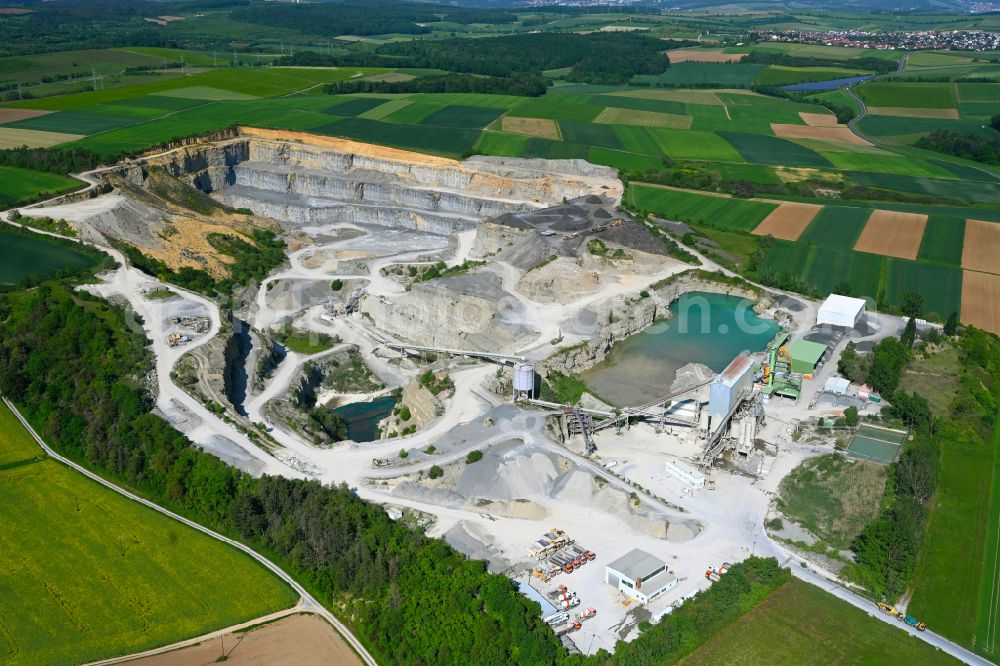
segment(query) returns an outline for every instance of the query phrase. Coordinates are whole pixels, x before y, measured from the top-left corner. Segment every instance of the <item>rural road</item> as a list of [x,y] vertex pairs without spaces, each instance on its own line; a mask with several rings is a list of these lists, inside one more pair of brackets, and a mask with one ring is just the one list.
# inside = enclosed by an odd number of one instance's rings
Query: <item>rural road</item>
[[921,632],[876,610],[875,603],[860,596],[845,587],[828,572],[812,568],[813,564],[787,550],[768,536],[765,530],[761,532],[764,538],[784,566],[788,566],[793,576],[813,585],[863,611],[873,618],[900,629],[970,666],[995,666],[992,662],[965,649],[947,639],[929,630]]
[[229,545],[242,551],[260,563],[294,589],[300,596],[300,602],[296,607],[297,611],[313,613],[322,617],[337,629],[337,630],[367,666],[377,666],[377,662],[360,641],[351,633],[349,629],[311,595],[308,591],[286,572],[266,558],[241,542],[231,539],[130,492],[108,481],[78,464],[60,455],[49,446],[45,442],[7,397],[2,397],[4,402],[36,441],[51,458],[66,465],[111,490]]

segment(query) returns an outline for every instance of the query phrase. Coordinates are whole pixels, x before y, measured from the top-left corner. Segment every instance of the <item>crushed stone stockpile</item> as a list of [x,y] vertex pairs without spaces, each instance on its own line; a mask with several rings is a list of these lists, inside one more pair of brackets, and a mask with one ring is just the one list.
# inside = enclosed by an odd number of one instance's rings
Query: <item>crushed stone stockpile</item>
[[566,459],[549,452],[516,441],[492,447],[480,461],[471,465],[454,465],[449,468],[445,483],[434,485],[409,481],[399,484],[392,493],[396,497],[433,503],[455,508],[464,506],[512,517],[539,520],[547,516],[546,504],[556,501],[600,510],[619,518],[634,530],[676,543],[687,541],[701,532],[702,526],[697,520],[683,520],[641,507],[633,507],[626,492],[596,482],[592,475]]

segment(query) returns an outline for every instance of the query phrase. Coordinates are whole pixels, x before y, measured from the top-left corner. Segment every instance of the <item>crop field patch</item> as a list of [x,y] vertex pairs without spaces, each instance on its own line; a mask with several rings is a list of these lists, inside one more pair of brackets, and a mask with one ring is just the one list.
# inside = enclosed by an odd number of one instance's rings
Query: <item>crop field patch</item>
[[756,226],[776,208],[775,204],[701,194],[683,190],[670,189],[661,187],[636,185],[630,186],[628,194],[630,203],[635,207],[651,211],[669,219],[730,230],[748,231]]
[[416,128],[410,125],[388,123],[357,118],[348,118],[330,124],[314,128],[314,132],[393,147],[455,158],[460,158],[463,153],[473,147],[477,142],[480,134],[479,130],[426,126]]
[[699,86],[707,84],[729,86],[736,88],[749,88],[756,75],[764,69],[766,65],[727,63],[681,62],[668,68],[664,73],[655,75],[638,75],[633,78],[633,83],[650,85]]
[[559,129],[559,125],[553,120],[549,119],[526,118],[522,117],[505,116],[502,118],[501,125],[503,131],[521,135],[538,137],[558,141],[562,139]]
[[782,202],[751,232],[755,235],[762,236],[770,236],[791,241],[797,240],[823,207],[812,204],[793,202]]
[[64,175],[18,168],[0,166],[0,205],[12,206],[20,202],[34,199],[46,195],[53,195],[80,185],[79,181]]
[[560,101],[558,96],[549,96],[528,101],[511,109],[509,116],[513,116],[582,122],[584,123],[592,121],[601,112],[602,108],[584,103],[576,103]]
[[410,105],[412,102],[407,99],[393,99],[388,101],[382,100],[380,105],[366,111],[357,115],[357,117],[373,120],[381,120],[394,113]]
[[587,103],[603,107],[614,107],[621,110],[628,109],[639,111],[645,111],[677,115],[685,115],[685,104],[680,102],[651,99],[624,97],[612,95],[599,95],[588,98]]
[[686,62],[729,63],[736,63],[746,57],[747,53],[729,53],[725,52],[721,49],[674,49],[666,52],[671,64],[676,64]]
[[156,95],[170,97],[177,97],[186,99],[210,101],[233,101],[257,99],[257,97],[249,94],[208,86],[191,86],[157,92]]
[[328,107],[324,112],[328,114],[347,117],[355,117],[382,105],[385,101],[377,98],[356,97],[352,98],[348,97],[341,97],[335,105]]
[[79,270],[96,266],[95,258],[78,250],[74,247],[58,245],[38,234],[26,234],[0,229],[0,291],[12,288],[22,279],[28,277],[46,278],[54,275],[65,269]]
[[652,99],[710,106],[722,106],[723,102],[710,90],[686,90],[630,88],[623,91],[611,93],[608,96],[644,99]]
[[622,149],[623,147],[618,137],[610,126],[598,124],[570,122],[559,122],[561,135],[565,141],[585,145],[616,149]]
[[855,184],[899,191],[919,194],[942,201],[954,201],[973,204],[1000,205],[1000,183],[992,183],[975,180],[964,180],[931,178],[919,176],[905,176],[886,173],[852,172],[851,176]]
[[206,100],[190,99],[179,97],[172,97],[154,94],[131,98],[115,100],[114,104],[119,107],[133,107],[143,109],[149,109],[162,111],[164,113],[179,111],[201,105],[207,103]]
[[661,167],[662,163],[659,159],[646,155],[597,147],[588,147],[585,158],[591,163],[609,166],[621,170],[633,172],[643,172]]
[[483,129],[502,115],[504,110],[494,108],[474,106],[448,105],[428,115],[420,123],[426,126],[479,129]]
[[603,124],[628,125],[642,127],[652,127],[676,129],[689,129],[694,121],[691,116],[645,111],[607,107],[594,119],[594,123]]
[[754,79],[754,84],[760,86],[780,86],[811,82],[824,81],[866,75],[866,71],[853,69],[826,67],[798,67],[775,65],[771,65],[757,75]]
[[507,110],[523,103],[526,99],[520,96],[468,93],[436,93],[432,94],[425,94],[408,97],[413,101],[431,103],[441,106],[455,105],[464,106],[474,106]]
[[959,111],[953,108],[927,108],[905,107],[868,107],[868,111],[871,115],[880,116],[892,116],[910,118],[948,119],[957,120],[960,118]]
[[916,176],[950,178],[954,175],[946,169],[925,160],[899,156],[892,154],[876,154],[855,152],[823,151],[821,153],[834,167],[845,170],[871,172],[877,174],[894,174],[908,176]]
[[0,448],[0,471],[12,465],[41,457],[45,454],[41,448],[21,425],[5,403],[0,402],[0,431],[4,439],[3,444]]
[[410,104],[405,105],[383,117],[386,122],[404,124],[419,124],[428,116],[443,108],[438,105],[420,102],[414,102]]
[[856,251],[914,260],[918,254],[928,215],[876,209],[872,213],[854,248]]
[[18,121],[7,126],[11,128],[28,129],[38,131],[78,135],[88,135],[112,129],[137,122],[139,118],[132,116],[104,114],[85,111],[65,111],[39,116]]
[[725,139],[736,148],[746,161],[754,163],[773,164],[801,167],[827,167],[832,166],[828,160],[818,153],[795,143],[776,137],[730,132],[720,132],[719,135]]
[[791,139],[805,139],[865,146],[872,146],[873,144],[857,135],[846,126],[820,126],[772,123],[770,126],[776,137]]
[[961,83],[957,83],[959,102],[1000,102],[1000,84],[996,83]]
[[987,331],[1000,335],[1000,309],[996,306],[1000,301],[1000,275],[973,271],[964,271],[962,287],[961,310],[961,320],[965,323],[970,324]]
[[489,155],[511,157],[520,157],[524,155],[525,147],[528,137],[524,135],[510,134],[502,132],[487,131],[482,133],[475,147],[479,151],[484,154]]
[[524,146],[523,157],[536,157],[548,159],[586,159],[591,148],[582,144],[559,141],[555,141],[539,138],[529,138]]
[[963,274],[961,270],[955,267],[891,258],[888,262],[884,286],[891,302],[899,304],[906,293],[913,292],[921,294],[925,300],[923,310],[926,315],[935,315],[942,320],[947,319],[951,312],[958,312],[962,301]]
[[4,590],[4,603],[0,608],[0,654],[24,664],[83,663],[156,647],[245,621],[293,605],[298,596],[259,564],[241,552],[105,488],[54,460],[46,459],[0,471],[0,512],[5,518],[1,539],[5,565],[0,571],[0,585]]
[[929,215],[918,257],[922,260],[956,266],[961,265],[963,252],[963,239],[965,235],[966,224],[965,219],[933,213]]
[[52,113],[51,111],[40,109],[14,108],[0,108],[0,125],[45,115]]
[[894,82],[890,83],[872,82],[860,86],[856,89],[869,107],[914,108],[943,109],[953,108],[955,104],[952,83],[925,83],[921,82],[907,83]]
[[692,130],[675,130],[656,128],[648,128],[647,130],[661,151],[672,158],[680,160],[692,160],[738,162],[745,161],[743,157],[731,144],[715,133]]
[[835,115],[827,113],[821,113],[799,112],[800,118],[808,125],[814,127],[837,127],[841,126]]
[[998,102],[960,102],[958,105],[960,118],[964,120],[973,120],[977,118],[988,119],[994,115],[998,107]]
[[961,266],[965,269],[1000,274],[1000,223],[969,219],[966,222],[964,244],[961,259]]
[[621,143],[623,150],[638,154],[661,156],[655,142],[646,128],[637,126],[625,125],[614,125],[612,128]]

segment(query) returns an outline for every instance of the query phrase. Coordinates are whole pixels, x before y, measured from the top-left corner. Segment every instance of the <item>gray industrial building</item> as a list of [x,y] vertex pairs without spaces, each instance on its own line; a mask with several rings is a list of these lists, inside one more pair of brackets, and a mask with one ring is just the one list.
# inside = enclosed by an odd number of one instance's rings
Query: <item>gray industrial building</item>
[[714,379],[710,385],[709,403],[708,414],[714,427],[717,422],[730,414],[745,393],[752,391],[753,381],[759,363],[749,356],[738,356]]
[[677,585],[678,579],[668,572],[666,563],[658,558],[640,549],[634,549],[606,566],[605,575],[605,582],[615,586],[625,595],[643,604],[647,603]]

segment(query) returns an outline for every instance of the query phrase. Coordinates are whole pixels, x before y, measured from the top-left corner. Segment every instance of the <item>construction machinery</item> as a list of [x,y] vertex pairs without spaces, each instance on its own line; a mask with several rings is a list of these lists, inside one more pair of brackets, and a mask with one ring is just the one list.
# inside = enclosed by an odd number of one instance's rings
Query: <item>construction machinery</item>
[[572,545],[571,549],[578,554],[584,557],[585,559],[584,561],[594,560],[596,556],[594,552],[588,549],[583,548],[578,545]]
[[577,616],[578,621],[582,622],[588,619],[595,617],[597,613],[596,609],[591,607],[579,613]]
[[889,604],[884,602],[877,602],[877,606],[880,611],[890,616],[895,617],[899,617],[900,615],[899,611]]
[[569,613],[561,611],[558,611],[543,618],[543,622],[551,626],[557,626],[566,623],[569,619]]
[[580,599],[575,596],[570,599],[561,600],[556,603],[557,607],[565,609],[574,608],[580,605]]
[[565,584],[561,584],[554,590],[549,592],[548,595],[549,598],[557,598],[558,595],[568,592],[568,588]]
[[560,637],[578,630],[582,627],[581,622],[575,621],[565,626],[560,627],[555,630],[556,637]]
[[926,623],[921,622],[911,615],[907,615],[902,619],[906,624],[915,628],[919,631],[926,631]]

